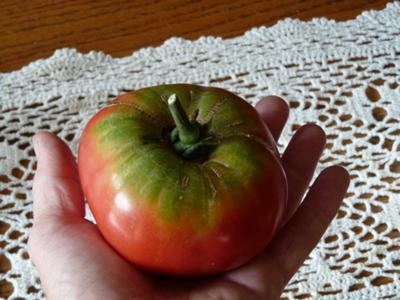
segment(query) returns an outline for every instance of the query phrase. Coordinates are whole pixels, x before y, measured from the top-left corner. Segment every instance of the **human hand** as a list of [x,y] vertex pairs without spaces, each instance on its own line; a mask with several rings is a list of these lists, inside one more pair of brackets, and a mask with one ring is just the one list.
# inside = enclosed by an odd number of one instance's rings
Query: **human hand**
[[[348,173],[342,168],[337,166],[330,167],[321,172],[302,202],[303,197],[308,187],[325,144],[325,135],[322,129],[315,125],[305,125],[298,130],[290,142],[282,156],[282,161],[288,180],[289,191],[288,198],[288,206],[279,232],[265,251],[245,265],[224,275],[198,279],[172,279],[145,273],[135,268],[116,253],[102,237],[96,225],[84,219],[84,197],[80,186],[76,164],[72,154],[65,143],[50,133],[42,132],[35,135],[33,142],[38,161],[38,165],[33,184],[33,201],[34,223],[28,242],[29,254],[39,273],[45,294],[50,299],[190,299],[278,299],[287,283],[308,256],[319,240],[336,213],[348,187],[349,179]],[[289,109],[284,101],[276,97],[266,97],[255,106],[277,141],[287,118]]]

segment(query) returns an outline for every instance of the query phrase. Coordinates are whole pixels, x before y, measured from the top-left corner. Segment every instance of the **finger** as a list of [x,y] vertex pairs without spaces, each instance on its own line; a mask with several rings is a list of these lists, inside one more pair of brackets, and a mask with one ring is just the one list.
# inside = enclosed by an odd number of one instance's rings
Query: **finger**
[[45,132],[40,132],[34,136],[33,141],[35,151],[38,161],[38,165],[33,184],[33,213],[36,220],[44,216],[70,217],[73,216],[81,218],[84,216],[84,210],[83,195],[80,186],[77,169],[74,157],[66,144],[60,139],[51,133]]
[[344,168],[338,166],[334,166],[326,169],[321,173],[311,188],[306,198],[297,211],[287,224],[277,235],[267,250],[268,254],[272,257],[281,270],[283,270],[284,280],[287,282],[304,262],[307,258],[318,242],[337,212],[344,197],[349,184],[349,176],[347,172]]
[[287,120],[289,113],[289,108],[286,102],[282,98],[274,96],[267,96],[258,102],[255,107],[262,119],[268,127],[276,142],[278,140],[284,126]]
[[288,205],[281,223],[282,227],[290,219],[300,204],[313,176],[316,167],[325,145],[326,139],[324,131],[318,126],[313,124],[309,124],[303,126],[299,129],[291,140],[282,157],[282,163],[286,173],[288,182]]

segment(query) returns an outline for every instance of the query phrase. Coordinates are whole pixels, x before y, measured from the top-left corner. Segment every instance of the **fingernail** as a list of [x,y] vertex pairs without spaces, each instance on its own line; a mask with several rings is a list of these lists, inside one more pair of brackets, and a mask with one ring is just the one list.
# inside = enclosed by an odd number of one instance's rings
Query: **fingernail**
[[34,135],[32,139],[32,142],[34,150],[36,157],[38,157],[39,153],[40,145],[40,141],[39,143],[37,135]]

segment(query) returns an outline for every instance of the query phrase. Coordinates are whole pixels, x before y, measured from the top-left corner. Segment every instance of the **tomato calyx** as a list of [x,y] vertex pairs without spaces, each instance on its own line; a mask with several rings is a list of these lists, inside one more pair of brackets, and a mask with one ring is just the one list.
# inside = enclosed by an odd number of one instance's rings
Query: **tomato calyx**
[[206,154],[209,146],[216,145],[212,138],[213,137],[207,135],[207,124],[203,125],[199,124],[196,120],[190,121],[176,94],[172,94],[168,99],[168,107],[174,121],[176,127],[170,132],[170,140],[173,144],[176,151],[182,156],[187,159],[198,158]]

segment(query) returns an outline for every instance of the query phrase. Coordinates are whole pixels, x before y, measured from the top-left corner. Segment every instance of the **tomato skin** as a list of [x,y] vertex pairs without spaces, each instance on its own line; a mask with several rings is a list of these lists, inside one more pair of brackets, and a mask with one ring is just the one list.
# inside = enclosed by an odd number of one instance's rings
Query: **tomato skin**
[[[87,125],[82,135],[78,155],[78,167],[83,190],[101,233],[112,247],[125,258],[137,266],[149,271],[178,276],[192,276],[216,274],[238,267],[262,251],[273,238],[285,208],[287,199],[287,187],[286,178],[277,153],[273,139],[252,107],[234,95],[218,89],[186,85],[169,85],[141,90],[118,97],[114,103],[98,112]],[[221,104],[224,108],[212,121],[211,131],[221,134],[221,142],[209,155],[205,161],[197,162],[181,161],[179,156],[157,139],[151,148],[147,148],[149,143],[135,143],[145,136],[161,136],[165,128],[170,128],[173,124],[168,114],[162,107],[160,94],[179,92],[186,105],[186,109],[190,111],[191,99],[185,101],[185,95],[194,90],[200,95],[208,95],[210,99],[199,95],[198,107],[204,107],[203,117],[209,115],[215,105],[206,106],[215,95],[231,97],[233,104]],[[229,130],[224,127],[223,122],[231,118],[244,118],[245,123],[230,136]],[[130,154],[125,156],[124,147],[128,147],[132,138]],[[149,125],[152,117],[160,119]],[[144,123],[148,127],[139,130]],[[186,177],[187,181],[175,180]],[[130,128],[125,135],[124,128]]]

